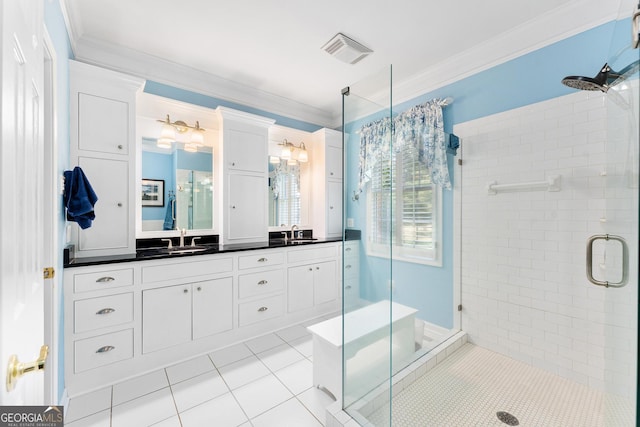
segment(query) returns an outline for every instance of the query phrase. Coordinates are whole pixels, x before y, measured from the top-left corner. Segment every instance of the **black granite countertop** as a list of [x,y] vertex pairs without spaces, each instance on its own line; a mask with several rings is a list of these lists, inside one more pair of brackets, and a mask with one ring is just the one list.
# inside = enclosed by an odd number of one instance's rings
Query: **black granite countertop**
[[64,267],[68,268],[106,264],[172,258],[170,259],[203,255],[265,249],[291,247],[295,247],[341,241],[341,238],[318,239],[307,239],[288,241],[286,243],[284,239],[273,239],[268,241],[262,242],[223,245],[217,243],[199,244],[194,248],[187,246],[183,248],[178,248],[174,247],[171,251],[165,246],[147,247],[138,249],[135,254],[78,258],[70,260]]
[[[218,244],[218,235],[204,236],[199,236],[195,247],[188,246],[168,248],[166,243],[158,239],[138,239],[137,244],[137,250],[135,254],[76,258],[64,263],[64,267],[68,268],[118,263],[162,259],[171,259],[204,255],[276,248],[294,247],[342,241],[342,238],[312,238],[311,232],[304,231],[303,238],[291,240],[278,237],[282,233],[270,233],[270,241],[236,244]],[[346,229],[345,234],[345,240],[360,240],[360,230]],[[173,243],[177,243],[177,239],[173,239]]]

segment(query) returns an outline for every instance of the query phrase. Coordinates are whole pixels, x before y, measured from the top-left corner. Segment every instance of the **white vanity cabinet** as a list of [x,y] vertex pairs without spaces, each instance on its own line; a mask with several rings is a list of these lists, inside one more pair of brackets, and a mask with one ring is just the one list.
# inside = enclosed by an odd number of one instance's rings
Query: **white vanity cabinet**
[[344,241],[344,252],[342,260],[344,273],[343,276],[343,292],[342,296],[345,308],[349,309],[360,307],[359,280],[360,280],[359,273],[360,258],[359,251],[360,240]]
[[313,308],[338,299],[338,275],[336,255],[337,246],[331,245],[320,247],[306,248],[288,252],[289,266],[287,272],[287,309],[290,313]]
[[232,285],[233,281],[231,277],[146,290],[142,291],[142,307],[143,353],[152,352],[229,330],[234,326],[232,320],[233,314]]
[[68,268],[64,272],[64,298],[65,386],[71,397],[200,355],[324,315],[337,313],[340,307],[338,266],[340,241],[308,245],[136,261]]
[[280,317],[284,314],[284,290],[285,286],[284,275],[285,251],[276,249],[264,251],[253,251],[248,254],[242,254],[238,256],[238,297],[239,301],[238,310],[238,325],[242,327]]
[[343,197],[342,193],[343,177],[342,132],[324,128],[313,133],[313,158],[312,165],[313,187],[313,209],[312,213],[314,236],[323,237],[341,237],[343,228],[342,221],[342,211]]
[[268,131],[274,120],[218,106],[216,110],[219,121],[219,143],[217,159],[217,183],[222,199],[218,211],[219,219],[223,225],[221,239],[222,244],[268,241],[268,165],[266,160],[268,153]]
[[69,61],[70,77],[70,167],[80,166],[87,177],[98,198],[94,211],[96,217],[91,227],[84,230],[72,224],[72,240],[76,247],[76,258],[135,253],[135,159],[136,155],[135,142],[136,94],[142,86],[145,80],[79,62]]
[[135,309],[134,270],[132,266],[118,265],[114,266],[102,265],[102,266],[79,268],[69,272],[65,271],[64,287],[65,309],[64,313],[65,363],[65,376],[70,377],[89,375],[97,369],[106,368],[123,361],[132,359],[134,355]]

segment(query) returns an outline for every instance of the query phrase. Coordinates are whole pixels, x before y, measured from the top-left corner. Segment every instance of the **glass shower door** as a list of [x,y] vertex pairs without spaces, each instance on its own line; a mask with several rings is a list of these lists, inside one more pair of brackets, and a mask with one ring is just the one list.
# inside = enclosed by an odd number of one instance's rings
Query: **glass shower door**
[[[391,234],[391,200],[393,188],[386,182],[368,182],[368,172],[357,167],[362,156],[372,154],[361,152],[362,125],[376,121],[390,123],[391,111],[391,69],[388,68],[344,90],[343,95],[343,128],[344,162],[351,167],[344,167],[344,210],[345,240],[343,244],[343,367],[342,396],[335,396],[352,416],[357,417],[358,408],[368,401],[368,397],[381,393],[390,393],[392,355],[391,349],[392,333],[391,327],[392,307],[391,278],[391,245],[382,243],[375,255],[370,252],[368,244],[372,235],[380,235],[379,243]],[[378,154],[375,167],[389,172],[392,168],[390,157],[383,154],[391,152],[391,128],[382,126],[376,140]],[[365,183],[376,188],[380,196],[376,201],[364,189]],[[380,210],[380,217],[389,219],[371,223],[371,210]]]
[[[589,293],[604,293],[606,331],[604,337],[604,368],[603,377],[604,389],[611,394],[623,397],[634,403],[637,399],[638,337],[638,250],[640,141],[639,130],[640,112],[639,108],[640,96],[638,76],[640,49],[632,49],[628,19],[622,19],[616,22],[615,32],[623,34],[621,38],[614,35],[608,64],[621,75],[611,85],[604,98],[607,115],[606,148],[606,169],[602,171],[604,183],[604,206],[601,220],[602,233],[591,237],[589,243],[593,248],[587,256],[588,274],[593,286]],[[616,403],[613,399],[604,403],[603,411],[605,420],[619,419]],[[628,16],[629,12],[625,6],[620,12],[621,16]],[[624,40],[623,44],[617,44],[615,40]]]

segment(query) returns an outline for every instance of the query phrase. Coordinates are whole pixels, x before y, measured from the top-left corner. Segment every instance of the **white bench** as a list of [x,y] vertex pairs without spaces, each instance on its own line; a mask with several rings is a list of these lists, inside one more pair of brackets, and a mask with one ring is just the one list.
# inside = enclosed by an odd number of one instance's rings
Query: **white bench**
[[[344,353],[347,360],[347,380],[357,381],[360,388],[375,387],[380,381],[380,375],[389,377],[389,337],[390,333],[389,322],[391,317],[392,328],[393,360],[402,360],[411,356],[415,351],[414,328],[414,320],[416,309],[386,300],[384,300],[350,312],[345,315],[344,335]],[[313,336],[313,382],[315,386],[325,389],[340,401],[342,397],[342,371],[343,329],[342,316],[338,316],[307,327]],[[377,354],[379,363],[370,354]],[[358,361],[359,351],[364,356]],[[355,374],[356,369],[363,375]],[[380,346],[381,340],[387,344]],[[377,345],[380,349],[372,348]]]

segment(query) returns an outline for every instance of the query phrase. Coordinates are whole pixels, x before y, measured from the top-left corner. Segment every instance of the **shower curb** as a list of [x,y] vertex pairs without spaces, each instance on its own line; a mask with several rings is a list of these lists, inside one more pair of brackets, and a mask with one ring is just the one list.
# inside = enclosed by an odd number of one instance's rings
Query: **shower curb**
[[[359,426],[370,427],[376,427],[366,419],[372,413],[389,403],[389,384],[385,383],[377,387],[356,403],[351,406],[348,413],[342,409],[342,402],[335,402],[326,408],[326,427],[355,427]],[[455,334],[409,365],[393,376],[392,395],[395,396],[443,361],[461,347],[468,342],[468,336],[466,332],[460,331]]]

